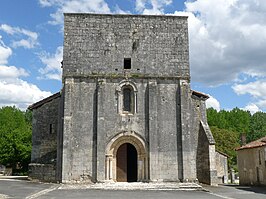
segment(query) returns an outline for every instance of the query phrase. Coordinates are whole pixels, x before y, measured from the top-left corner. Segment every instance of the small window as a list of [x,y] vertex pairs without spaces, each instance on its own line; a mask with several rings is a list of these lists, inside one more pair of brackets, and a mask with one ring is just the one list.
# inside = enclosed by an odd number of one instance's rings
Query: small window
[[124,81],[116,88],[117,94],[117,112],[122,115],[132,115],[136,113],[137,113],[137,89],[134,83],[128,81]]
[[124,61],[124,69],[131,69],[131,58],[125,58]]
[[49,126],[49,133],[52,134],[53,132],[53,125],[51,123]]
[[259,165],[261,165],[261,151],[259,149],[258,153],[259,157]]
[[129,88],[124,88],[123,91],[123,111],[128,112],[132,112],[133,96],[133,91]]

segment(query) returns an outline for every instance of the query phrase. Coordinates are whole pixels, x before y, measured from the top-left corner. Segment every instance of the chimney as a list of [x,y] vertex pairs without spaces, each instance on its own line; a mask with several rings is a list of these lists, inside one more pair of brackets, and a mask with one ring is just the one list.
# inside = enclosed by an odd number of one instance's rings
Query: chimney
[[246,145],[246,134],[245,133],[241,133],[241,146]]

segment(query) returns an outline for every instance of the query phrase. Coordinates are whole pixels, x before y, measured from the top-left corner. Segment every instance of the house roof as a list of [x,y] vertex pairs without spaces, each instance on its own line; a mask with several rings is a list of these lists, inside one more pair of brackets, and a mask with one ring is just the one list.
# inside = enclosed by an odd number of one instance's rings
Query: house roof
[[59,97],[61,97],[61,93],[59,92],[57,93],[56,93],[44,99],[33,104],[28,107],[29,110],[32,110],[37,108],[43,105],[44,104],[49,102]]
[[216,152],[226,157],[231,157],[225,153],[218,150],[216,150]]
[[264,137],[263,137],[259,139],[249,143],[236,149],[238,152],[238,150],[247,149],[255,148],[259,147],[266,146],[266,136]]
[[209,97],[209,95],[196,91],[192,90],[192,95],[194,95],[200,98],[204,98],[202,99],[207,100]]

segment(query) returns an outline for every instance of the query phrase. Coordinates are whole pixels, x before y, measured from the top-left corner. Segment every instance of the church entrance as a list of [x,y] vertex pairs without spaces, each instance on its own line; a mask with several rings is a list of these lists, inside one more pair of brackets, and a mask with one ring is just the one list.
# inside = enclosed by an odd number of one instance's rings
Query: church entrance
[[117,159],[116,166],[117,166],[116,171],[117,182],[136,182],[138,177],[138,161],[137,163],[138,156],[136,148],[131,144],[129,143],[124,143],[118,148],[116,156],[116,161]]
[[105,180],[109,181],[118,182],[143,182],[148,180],[148,166],[146,150],[146,145],[144,141],[138,134],[133,131],[128,132],[123,132],[118,134],[112,138],[109,142],[106,147],[105,162]]

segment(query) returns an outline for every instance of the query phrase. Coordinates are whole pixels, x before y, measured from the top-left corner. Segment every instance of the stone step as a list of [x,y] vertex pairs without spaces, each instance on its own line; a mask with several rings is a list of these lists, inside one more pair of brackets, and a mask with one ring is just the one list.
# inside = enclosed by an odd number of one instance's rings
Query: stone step
[[122,182],[111,183],[107,182],[109,183],[99,183],[87,185],[83,184],[62,184],[59,189],[93,189],[114,190],[202,190],[202,186],[198,184],[194,183],[148,183],[136,182],[132,183]]

